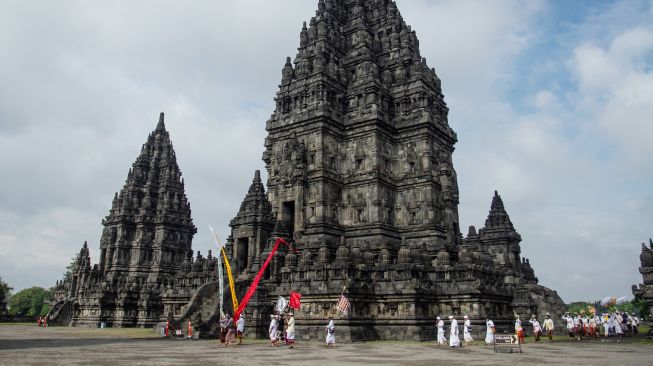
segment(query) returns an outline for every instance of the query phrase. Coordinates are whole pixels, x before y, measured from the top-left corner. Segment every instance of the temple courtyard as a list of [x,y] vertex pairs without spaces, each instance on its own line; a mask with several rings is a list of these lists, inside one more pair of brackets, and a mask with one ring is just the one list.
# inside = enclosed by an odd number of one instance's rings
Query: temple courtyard
[[621,342],[607,341],[586,341],[578,342],[560,341],[535,344],[529,338],[523,348],[523,353],[495,353],[491,347],[477,344],[459,349],[437,346],[431,342],[376,342],[340,344],[335,348],[327,348],[321,343],[299,343],[293,350],[286,347],[271,347],[263,340],[246,339],[243,346],[225,348],[217,346],[217,340],[195,340],[163,339],[148,329],[92,329],[61,327],[40,328],[30,325],[0,325],[0,365],[155,365],[159,366],[174,365],[349,365],[375,364],[380,365],[522,365],[526,364],[555,365],[650,365],[653,352],[653,341],[643,338],[629,338]]

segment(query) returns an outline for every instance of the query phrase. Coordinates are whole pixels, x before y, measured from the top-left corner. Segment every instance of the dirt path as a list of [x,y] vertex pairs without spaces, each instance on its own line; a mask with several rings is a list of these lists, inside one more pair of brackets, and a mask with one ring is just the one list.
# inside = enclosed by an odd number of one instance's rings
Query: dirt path
[[138,329],[86,329],[59,327],[51,327],[46,329],[29,326],[0,326],[0,365],[154,365],[158,366],[177,365],[317,365],[487,365],[523,365],[527,364],[550,365],[653,365],[653,341],[600,342],[561,342],[534,344],[529,342],[523,346],[524,353],[495,353],[491,347],[474,346],[458,349],[436,346],[431,343],[405,342],[375,342],[338,345],[336,349],[328,348],[318,343],[300,343],[293,349],[282,347],[270,347],[264,341],[248,340],[247,344],[234,348],[219,348],[216,341],[196,341],[160,339],[150,331]]

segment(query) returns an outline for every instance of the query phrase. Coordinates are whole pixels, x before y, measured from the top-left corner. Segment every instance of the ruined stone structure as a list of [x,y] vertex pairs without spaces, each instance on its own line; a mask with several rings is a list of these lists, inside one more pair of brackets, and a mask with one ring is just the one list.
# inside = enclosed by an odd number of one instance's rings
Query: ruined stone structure
[[54,321],[65,324],[94,325],[104,322],[114,326],[151,326],[166,318],[169,313],[180,315],[183,308],[200,286],[215,280],[215,261],[209,252],[208,258],[203,258],[198,252],[196,259],[192,259],[191,241],[196,229],[192,222],[190,205],[184,192],[184,184],[162,112],[156,128],[150,135],[129,172],[124,186],[120,192],[115,194],[109,214],[103,221],[104,228],[100,243],[100,255],[99,264],[92,265],[86,241],[78,255],[74,271],[68,280],[59,282],[55,286],[55,304],[50,314]]
[[[643,283],[638,286],[634,285],[632,287],[632,291],[635,297],[643,299],[646,303],[649,309],[649,314],[653,314],[653,239],[649,239],[649,246],[647,247],[645,243],[642,243],[642,251],[640,255],[640,260],[641,266],[638,271],[642,274]],[[649,335],[653,335],[653,328],[649,331]]]
[[[319,0],[316,15],[301,28],[299,52],[293,61],[288,58],[283,69],[274,112],[268,122],[263,159],[268,174],[267,193],[258,170],[235,218],[229,222],[232,230],[226,246],[236,280],[236,291],[241,297],[270,253],[275,237],[286,237],[300,253],[283,248],[276,253],[246,311],[248,330],[265,337],[273,302],[293,290],[302,293],[302,309],[296,313],[298,338],[322,340],[326,319],[343,291],[353,304],[349,313],[336,315],[339,340],[390,339],[435,339],[435,316],[468,315],[478,324],[491,317],[499,327],[508,327],[515,312],[526,318],[532,313],[561,313],[565,308],[557,293],[539,285],[529,261],[521,257],[520,238],[496,192],[484,227],[477,232],[472,226],[466,239],[461,236],[458,213],[458,187],[452,156],[457,138],[448,123],[448,113],[439,78],[420,55],[417,35],[403,20],[394,2],[389,0]],[[82,249],[72,280],[57,284],[59,302],[52,315],[69,312],[73,324],[107,321],[117,326],[146,326],[171,317],[178,323],[191,320],[211,334],[217,318],[217,287],[214,257],[190,259],[194,228],[174,152],[162,118],[133,167],[104,224],[99,265],[91,267],[86,246]]]
[[324,322],[344,288],[353,305],[348,315],[338,320],[340,339],[433,339],[436,315],[467,314],[480,321],[488,317],[507,323],[515,311],[526,317],[532,313],[564,310],[564,305],[556,293],[539,285],[528,260],[520,258],[520,237],[514,229],[499,196],[495,195],[486,225],[477,234],[473,228],[465,241],[459,230],[457,180],[451,158],[457,138],[447,121],[448,110],[442,93],[440,79],[421,56],[416,34],[403,20],[393,0],[319,0],[316,15],[301,28],[299,52],[293,61],[286,59],[274,112],[268,122],[263,159],[268,173],[267,196],[257,175],[237,217],[231,222],[233,251],[240,293],[247,286],[270,251],[274,236],[290,238],[302,254],[283,251],[276,254],[250,307],[249,321],[264,335],[274,299],[293,290],[303,293],[303,307],[296,317],[301,337],[322,337]]

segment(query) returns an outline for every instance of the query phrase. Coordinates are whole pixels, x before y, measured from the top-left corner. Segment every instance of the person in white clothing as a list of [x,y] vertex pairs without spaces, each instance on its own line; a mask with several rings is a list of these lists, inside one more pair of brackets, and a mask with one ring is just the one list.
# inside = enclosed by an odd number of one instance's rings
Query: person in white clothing
[[445,332],[444,328],[445,324],[443,320],[438,316],[437,319],[437,341],[438,345],[443,345],[447,343],[447,340],[445,336]]
[[535,339],[535,343],[540,341],[540,336],[542,332],[542,328],[535,314],[534,313],[529,321],[531,324],[533,328],[533,334]]
[[469,342],[473,342],[473,339],[471,335],[471,322],[466,314],[464,317],[464,326],[463,330],[464,340],[465,345],[469,345]]
[[614,312],[612,315],[614,330],[615,330],[615,334],[620,337],[624,335],[624,331],[623,331],[621,323],[622,323],[622,318],[620,314],[618,312],[615,316]]
[[490,345],[494,343],[494,334],[496,330],[493,321],[487,318],[486,323],[486,331],[485,344]]
[[239,340],[238,344],[242,344],[242,336],[244,332],[244,328],[245,324],[244,314],[241,314],[237,321],[236,322],[236,336]]
[[566,325],[568,332],[569,337],[570,339],[574,338],[575,334],[574,333],[574,320],[568,312],[566,312],[562,317],[562,319],[566,321]]
[[277,336],[278,325],[279,325],[278,319],[278,315],[272,315],[272,316],[269,328],[269,335],[271,343],[271,346],[275,346],[279,343],[279,339]]
[[544,330],[545,330],[550,342],[554,341],[553,340],[554,325],[553,321],[550,317],[550,313],[547,312],[546,315],[543,325]]
[[327,332],[326,338],[326,342],[327,346],[331,346],[335,347],[335,326],[333,320],[331,316],[329,316],[329,322],[327,326],[326,327],[326,334]]
[[640,321],[640,320],[636,315],[635,313],[632,313],[632,319],[633,334],[636,335],[638,334],[638,328]]
[[449,315],[449,320],[451,320],[450,327],[450,336],[449,343],[450,347],[460,347],[459,331],[458,327],[457,322],[453,315]]
[[601,323],[603,327],[604,332],[604,336],[607,337],[609,336],[609,329],[610,327],[609,318],[607,314],[603,313],[601,317]]
[[293,348],[295,343],[295,322],[294,315],[293,313],[289,313],[289,318],[287,324],[285,341],[289,348]]

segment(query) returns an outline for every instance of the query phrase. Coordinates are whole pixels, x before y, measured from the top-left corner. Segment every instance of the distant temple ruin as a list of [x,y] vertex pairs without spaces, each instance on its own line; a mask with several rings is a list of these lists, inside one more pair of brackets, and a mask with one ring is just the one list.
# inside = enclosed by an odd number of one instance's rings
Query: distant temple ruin
[[[420,55],[418,36],[403,20],[393,0],[319,0],[316,15],[301,28],[299,54],[285,64],[273,114],[268,121],[263,159],[268,174],[267,193],[258,170],[235,218],[230,223],[232,230],[227,246],[239,296],[243,294],[269,254],[275,237],[289,238],[299,254],[285,249],[276,253],[246,311],[248,328],[265,335],[275,299],[293,290],[302,293],[302,309],[296,313],[298,337],[305,339],[322,338],[325,321],[343,291],[353,305],[348,314],[336,314],[340,340],[388,339],[435,339],[435,317],[466,314],[479,323],[490,317],[498,324],[508,324],[515,313],[527,318],[532,314],[561,313],[565,306],[556,292],[540,285],[528,260],[521,257],[520,238],[509,217],[496,191],[484,227],[478,230],[471,226],[466,239],[461,234],[458,215],[458,184],[452,158],[457,136],[448,123],[448,113],[439,78]],[[211,334],[218,316],[216,260],[209,255],[192,258],[191,240],[195,232],[179,169],[162,119],[144,147],[104,223],[99,265],[91,266],[85,244],[72,279],[57,284],[58,303],[51,313],[74,324],[105,322],[121,326],[149,326],[169,318],[177,322],[191,320]]]
[[[640,262],[641,266],[638,271],[642,274],[643,283],[638,286],[634,285],[632,287],[633,294],[636,298],[640,298],[644,300],[649,310],[649,314],[653,314],[653,239],[649,239],[649,246],[642,242],[642,251],[640,255]],[[649,335],[653,335],[653,326],[649,331]]]

